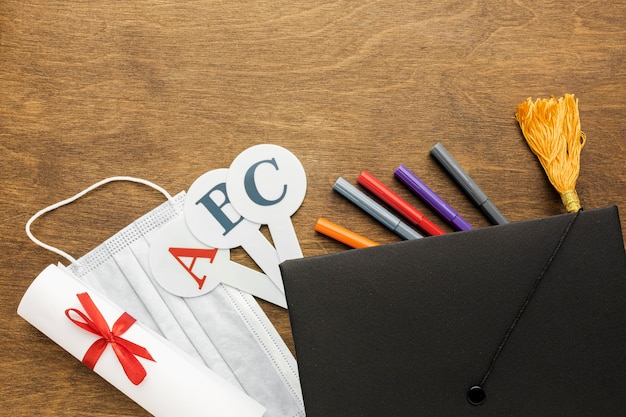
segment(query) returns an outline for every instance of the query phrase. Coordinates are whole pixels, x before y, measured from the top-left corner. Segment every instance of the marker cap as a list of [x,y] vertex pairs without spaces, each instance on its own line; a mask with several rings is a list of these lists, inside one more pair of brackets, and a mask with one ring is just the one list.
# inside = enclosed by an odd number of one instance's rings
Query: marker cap
[[487,196],[453,157],[449,153],[441,143],[437,143],[430,151],[431,155],[443,166],[446,171],[457,183],[474,202],[475,204],[479,206],[489,199]]

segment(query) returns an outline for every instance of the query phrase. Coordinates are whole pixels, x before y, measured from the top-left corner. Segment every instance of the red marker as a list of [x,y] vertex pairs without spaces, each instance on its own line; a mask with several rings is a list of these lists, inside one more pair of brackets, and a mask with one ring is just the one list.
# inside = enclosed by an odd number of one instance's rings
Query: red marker
[[437,235],[446,234],[443,230],[429,220],[418,210],[369,173],[367,171],[363,171],[356,181],[394,209],[412,223],[417,226],[430,235]]

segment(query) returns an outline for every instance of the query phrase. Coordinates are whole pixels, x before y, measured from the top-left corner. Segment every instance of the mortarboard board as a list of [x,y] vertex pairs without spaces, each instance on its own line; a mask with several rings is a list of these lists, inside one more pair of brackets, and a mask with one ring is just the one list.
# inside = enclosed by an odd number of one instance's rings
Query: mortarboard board
[[[436,417],[457,416],[583,416],[624,417],[626,413],[626,271],[624,246],[617,208],[609,207],[362,249],[289,261],[281,264],[307,417],[405,416]],[[469,388],[480,384],[486,396],[481,405],[473,405],[468,399]],[[482,399],[469,396],[476,403]]]

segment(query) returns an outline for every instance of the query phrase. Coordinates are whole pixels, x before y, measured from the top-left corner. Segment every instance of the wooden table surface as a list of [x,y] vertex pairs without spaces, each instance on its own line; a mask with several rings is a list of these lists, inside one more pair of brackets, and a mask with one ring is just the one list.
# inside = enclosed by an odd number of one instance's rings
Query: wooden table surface
[[[321,215],[384,244],[399,239],[332,191],[332,185],[339,175],[353,183],[364,168],[382,179],[446,229],[450,230],[391,176],[401,162],[412,168],[476,227],[489,227],[486,219],[429,156],[429,149],[440,140],[512,222],[563,213],[562,203],[524,141],[514,117],[516,106],[525,99],[572,93],[579,97],[582,126],[588,138],[577,188],[585,209],[616,205],[626,213],[626,4],[622,1],[374,1],[179,1],[163,0],[114,1],[4,0],[0,5],[0,301],[0,416],[141,416],[147,413],[16,315],[17,306],[29,283],[48,265],[62,259],[32,244],[23,230],[27,219],[41,208],[65,198],[108,176],[127,175],[149,179],[173,193],[185,190],[205,171],[229,166],[234,157],[252,144],[271,143],[286,147],[300,158],[309,179],[306,198],[293,220],[305,257],[348,249],[312,230]],[[79,257],[164,200],[158,193],[139,184],[110,184],[72,204],[43,217],[32,227],[37,237]],[[293,349],[287,311],[261,303],[287,344]],[[248,266],[255,266],[242,250],[235,250],[232,258]]]

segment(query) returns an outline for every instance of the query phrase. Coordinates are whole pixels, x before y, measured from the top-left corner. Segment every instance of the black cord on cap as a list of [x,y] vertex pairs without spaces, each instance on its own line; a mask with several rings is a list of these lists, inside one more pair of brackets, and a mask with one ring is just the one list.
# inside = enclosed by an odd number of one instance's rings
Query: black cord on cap
[[538,287],[561,247],[565,239],[569,233],[574,223],[582,211],[580,208],[569,222],[556,245],[551,255],[540,273],[535,280],[519,310],[504,336],[492,358],[489,366],[479,384],[474,386],[470,387],[467,393],[467,399],[472,405],[477,406],[481,404],[485,401],[486,397],[484,386],[494,367],[496,362],[509,339],[513,331],[517,325],[535,293]]

